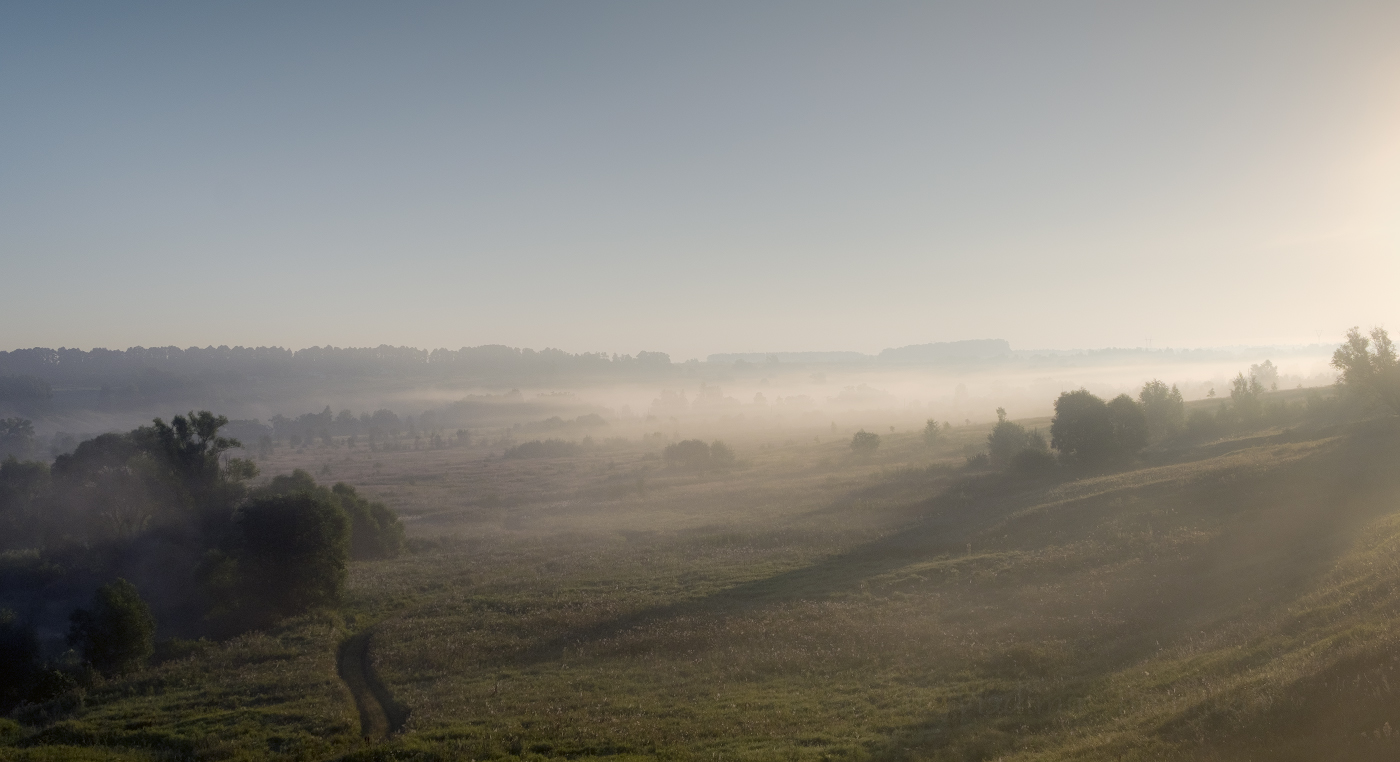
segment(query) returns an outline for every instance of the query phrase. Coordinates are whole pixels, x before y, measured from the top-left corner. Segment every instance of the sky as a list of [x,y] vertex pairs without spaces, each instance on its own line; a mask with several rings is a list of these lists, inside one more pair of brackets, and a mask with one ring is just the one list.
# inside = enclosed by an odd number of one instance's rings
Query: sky
[[0,3],[0,348],[229,345],[458,347],[491,344],[608,352],[666,351],[679,360],[715,352],[857,350],[974,338],[1006,338],[1015,348],[1185,347],[1336,342],[1350,325],[1400,327],[1400,2],[929,3],[728,2],[76,3]]

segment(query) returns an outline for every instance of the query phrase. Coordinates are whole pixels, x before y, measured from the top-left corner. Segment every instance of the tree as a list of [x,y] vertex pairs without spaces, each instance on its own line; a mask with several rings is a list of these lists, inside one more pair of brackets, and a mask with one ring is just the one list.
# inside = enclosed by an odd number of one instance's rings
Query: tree
[[703,470],[709,466],[711,457],[710,446],[698,439],[690,439],[668,445],[663,452],[663,456],[669,466],[678,468],[694,470]]
[[878,434],[867,432],[862,429],[853,435],[850,447],[853,452],[859,455],[870,455],[877,451],[880,444],[880,438]]
[[926,421],[926,425],[922,431],[922,438],[926,446],[932,447],[942,438],[942,427],[939,422],[931,418]]
[[113,582],[98,588],[94,595],[91,608],[75,610],[70,618],[69,644],[79,649],[83,659],[99,672],[110,675],[129,672],[140,668],[153,652],[156,624],[147,605],[141,598],[135,586],[124,579],[119,578]]
[[1147,420],[1148,430],[1150,438],[1158,440],[1165,438],[1179,431],[1185,424],[1185,413],[1183,397],[1175,384],[1168,388],[1166,384],[1155,379],[1144,384],[1139,394],[1138,399]]
[[1260,398],[1264,388],[1257,379],[1252,377],[1246,379],[1243,373],[1239,373],[1233,381],[1230,395],[1234,412],[1242,421],[1252,421],[1258,418],[1262,411],[1262,404]]
[[1147,445],[1149,434],[1149,424],[1142,407],[1126,394],[1120,394],[1108,403],[1115,447],[1121,455],[1132,455],[1143,449]]
[[351,485],[342,482],[334,485],[330,491],[339,501],[350,522],[350,557],[357,560],[395,557],[401,552],[404,542],[404,529],[396,514],[381,503],[361,497]]
[[0,459],[11,456],[23,459],[29,457],[33,449],[35,433],[32,422],[26,419],[14,417],[10,418],[0,419]]
[[1261,386],[1275,392],[1278,387],[1277,383],[1279,375],[1278,369],[1270,360],[1266,359],[1262,363],[1251,365],[1250,370],[1250,378],[1258,381]]
[[1014,456],[1031,445],[1031,435],[1023,426],[1007,420],[1005,408],[997,408],[998,422],[988,436],[988,453],[992,465],[999,468],[1008,465]]
[[1106,403],[1100,398],[1082,388],[1078,390],[1062,393],[1054,404],[1055,412],[1051,426],[1051,446],[1070,459],[1083,463],[1093,463],[1102,461],[1114,455],[1115,447],[1113,418]]
[[295,615],[315,606],[338,603],[345,582],[350,540],[350,523],[343,508],[321,492],[299,491],[288,494],[257,498],[240,508],[235,518],[239,536],[233,556],[237,603],[283,616]]
[[1400,367],[1394,343],[1383,328],[1373,328],[1368,337],[1361,334],[1358,327],[1353,327],[1346,335],[1346,341],[1334,352],[1331,365],[1342,373],[1339,382],[1342,389],[1363,399],[1382,403],[1390,407],[1392,411],[1400,412]]
[[710,457],[711,465],[718,468],[726,468],[732,466],[736,460],[734,452],[727,444],[720,440],[715,440],[710,445]]

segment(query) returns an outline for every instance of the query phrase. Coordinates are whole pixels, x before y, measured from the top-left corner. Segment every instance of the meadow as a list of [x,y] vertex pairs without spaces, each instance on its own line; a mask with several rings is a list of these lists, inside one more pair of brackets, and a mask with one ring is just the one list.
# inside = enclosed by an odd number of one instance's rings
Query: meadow
[[[736,465],[702,473],[666,467],[659,440],[608,438],[569,458],[507,459],[493,446],[377,452],[343,446],[280,449],[259,464],[265,477],[303,467],[323,481],[345,481],[400,511],[412,551],[395,559],[353,563],[347,605],[222,643],[167,643],[159,662],[135,675],[97,684],[77,706],[0,728],[0,756],[18,759],[811,759],[890,760],[1394,759],[1400,740],[1396,629],[1400,600],[1400,429],[1393,420],[1261,430],[1244,436],[1148,450],[1138,462],[1115,470],[1020,476],[965,468],[967,448],[985,441],[987,426],[957,426],[931,447],[915,431],[887,432],[871,457],[852,454],[848,434],[817,429],[735,437]],[[385,712],[378,724],[364,721],[336,663],[353,636]]]

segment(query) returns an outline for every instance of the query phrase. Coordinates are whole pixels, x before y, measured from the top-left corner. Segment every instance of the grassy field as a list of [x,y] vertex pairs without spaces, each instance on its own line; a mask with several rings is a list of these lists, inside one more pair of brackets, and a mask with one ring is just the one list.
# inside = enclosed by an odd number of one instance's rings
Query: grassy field
[[[985,428],[959,428],[933,450],[912,434],[889,434],[874,458],[852,457],[843,438],[820,431],[732,441],[741,464],[722,473],[680,473],[664,468],[658,444],[613,442],[571,459],[507,460],[487,447],[372,453],[344,448],[280,452],[261,465],[267,475],[304,467],[322,480],[344,480],[401,511],[415,551],[395,560],[354,564],[347,607],[221,644],[200,644],[133,677],[97,686],[78,710],[55,722],[0,726],[0,757],[23,759],[111,758],[464,759],[1145,759],[1394,759],[1400,752],[1400,468],[1400,427],[1387,421],[1328,429],[1277,431],[1150,454],[1134,468],[1111,473],[1037,479],[962,471],[964,445],[986,436]],[[370,628],[367,657],[385,688],[410,712],[400,734],[364,741],[350,692],[336,675],[339,643]]]

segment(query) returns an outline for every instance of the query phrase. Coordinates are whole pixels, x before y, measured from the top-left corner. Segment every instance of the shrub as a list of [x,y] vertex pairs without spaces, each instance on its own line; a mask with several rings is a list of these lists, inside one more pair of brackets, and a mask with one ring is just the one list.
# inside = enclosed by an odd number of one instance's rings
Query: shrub
[[867,432],[862,429],[853,435],[850,447],[853,452],[859,455],[870,455],[878,450],[880,443],[880,438],[878,434]]
[[728,467],[734,464],[736,459],[733,450],[726,444],[720,440],[716,440],[710,444],[710,461],[712,466],[720,468]]
[[505,450],[503,457],[511,459],[522,458],[545,458],[570,457],[579,455],[582,449],[580,445],[576,443],[557,439],[547,439],[542,441],[538,440],[529,441]]
[[679,468],[694,470],[702,470],[710,465],[711,457],[711,447],[700,439],[690,439],[668,445],[663,452],[663,456],[669,466]]
[[101,587],[95,592],[90,610],[78,609],[70,616],[71,626],[68,641],[70,645],[78,648],[84,660],[101,674],[121,674],[139,669],[152,654],[156,624],[146,603],[141,599],[135,586],[121,578]]
[[988,453],[991,464],[995,467],[1003,467],[1010,463],[1013,457],[1020,452],[1027,449],[1045,449],[1044,439],[1037,433],[1029,432],[1022,426],[1006,419],[1006,412],[1004,408],[997,408],[998,422],[988,436]]

